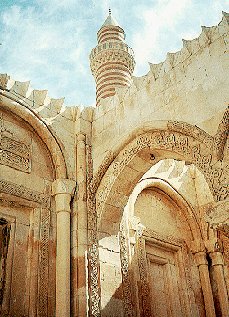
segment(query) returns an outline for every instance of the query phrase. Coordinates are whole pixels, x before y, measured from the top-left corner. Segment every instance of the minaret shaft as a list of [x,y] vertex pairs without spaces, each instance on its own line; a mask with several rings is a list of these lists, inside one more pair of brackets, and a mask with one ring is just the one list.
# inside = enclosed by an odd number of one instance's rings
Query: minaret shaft
[[114,95],[116,87],[121,87],[130,86],[132,80],[131,78],[135,64],[133,51],[125,42],[125,35],[124,31],[111,16],[110,14],[97,34],[98,44],[92,51],[90,55],[90,64],[92,72],[96,82],[96,105],[100,105],[100,100]]

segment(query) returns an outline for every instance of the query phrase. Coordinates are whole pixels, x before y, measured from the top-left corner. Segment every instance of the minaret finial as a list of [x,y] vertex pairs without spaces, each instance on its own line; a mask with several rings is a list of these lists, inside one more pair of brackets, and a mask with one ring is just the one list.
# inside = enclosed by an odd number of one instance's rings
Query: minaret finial
[[109,15],[111,15],[111,8],[109,6]]

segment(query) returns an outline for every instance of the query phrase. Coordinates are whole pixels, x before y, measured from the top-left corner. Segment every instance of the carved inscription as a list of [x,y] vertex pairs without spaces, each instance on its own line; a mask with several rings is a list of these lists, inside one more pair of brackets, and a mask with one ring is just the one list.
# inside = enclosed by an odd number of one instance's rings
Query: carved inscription
[[3,116],[1,114],[0,117],[0,164],[12,167],[12,168],[28,173],[32,172],[31,171],[31,146],[13,138],[6,135],[5,134],[6,130],[4,126]]
[[0,179],[0,192],[13,195],[19,197],[32,201],[36,202],[40,204],[45,207],[49,207],[50,205],[50,197],[47,195],[37,192],[23,186],[24,185],[19,185],[5,180]]

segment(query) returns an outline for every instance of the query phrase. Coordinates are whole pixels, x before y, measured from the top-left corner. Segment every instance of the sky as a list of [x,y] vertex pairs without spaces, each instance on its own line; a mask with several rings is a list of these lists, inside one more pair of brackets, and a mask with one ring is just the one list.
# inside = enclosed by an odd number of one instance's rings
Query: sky
[[149,63],[158,63],[165,60],[167,52],[176,52],[182,48],[182,39],[195,39],[201,32],[201,25],[208,26],[216,25],[222,20],[222,11],[229,12],[229,0],[96,0],[0,0],[0,73],[8,73],[14,80],[23,81],[30,81],[33,89],[48,89],[50,98],[60,98],[65,97],[65,104],[70,106],[75,105],[82,105],[87,106],[95,104],[95,82],[90,70],[89,56],[90,52],[97,44],[96,34],[108,15],[109,6],[113,16],[126,33],[126,43],[134,50],[136,63],[134,76],[143,76],[149,72]]

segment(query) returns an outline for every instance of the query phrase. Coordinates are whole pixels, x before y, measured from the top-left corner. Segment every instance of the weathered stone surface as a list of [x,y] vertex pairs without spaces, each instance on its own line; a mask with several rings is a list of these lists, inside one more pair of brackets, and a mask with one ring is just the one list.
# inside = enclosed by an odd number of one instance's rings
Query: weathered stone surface
[[[46,90],[31,90],[28,82],[21,83],[13,80],[6,74],[0,75],[0,290],[0,316],[80,317],[87,316],[147,317],[154,316],[227,316],[228,311],[229,273],[229,235],[228,186],[229,180],[228,165],[228,84],[228,13],[223,13],[222,21],[215,27],[203,27],[199,37],[191,41],[183,40],[183,48],[177,53],[168,53],[165,62],[151,65],[148,75],[138,78],[122,72],[122,80],[129,78],[128,87],[116,87],[111,96],[104,96],[97,108],[65,107],[63,99],[51,99]],[[92,51],[92,69],[96,74],[105,63],[122,62],[130,73],[134,65],[131,53],[125,43],[119,50],[114,41],[110,47],[104,46],[100,55],[101,45]],[[114,36],[122,36],[123,30],[116,24]],[[105,24],[106,36],[110,36],[111,26]],[[111,76],[105,66],[101,76]]]

